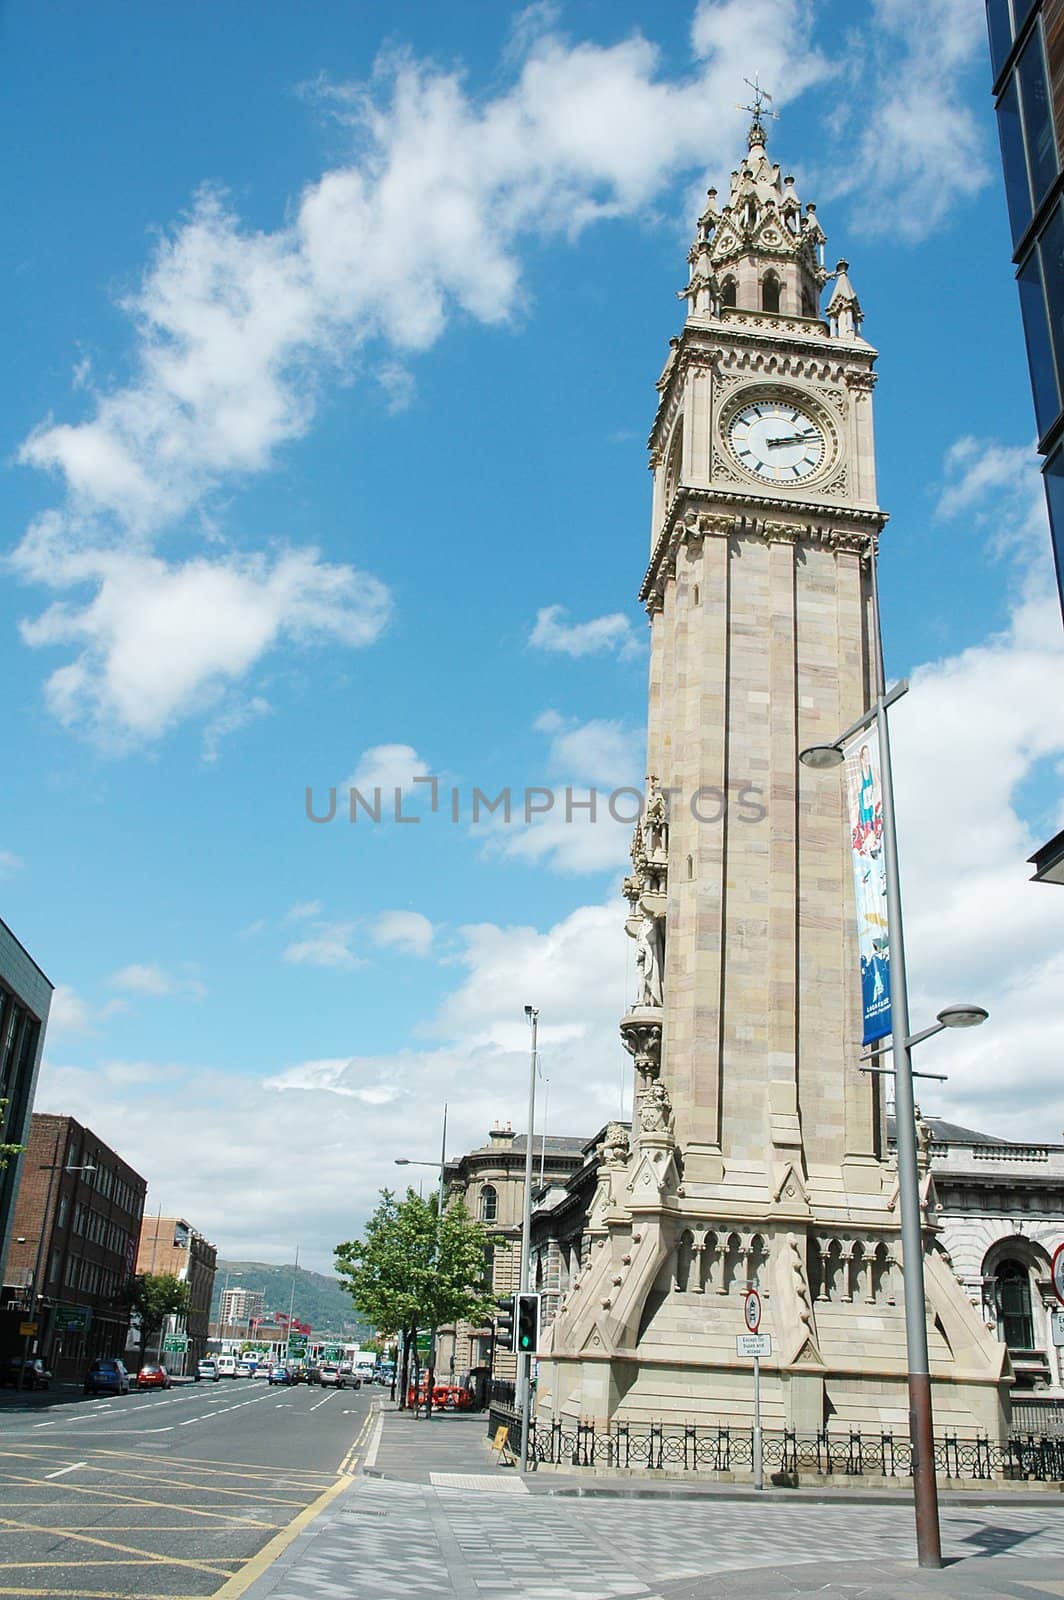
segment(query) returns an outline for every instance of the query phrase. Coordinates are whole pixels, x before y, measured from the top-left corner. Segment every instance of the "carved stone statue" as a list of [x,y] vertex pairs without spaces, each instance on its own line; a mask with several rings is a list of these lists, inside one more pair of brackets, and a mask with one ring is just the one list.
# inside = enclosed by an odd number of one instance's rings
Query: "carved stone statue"
[[640,990],[637,1005],[660,1007],[663,1003],[663,929],[660,920],[644,913],[637,941],[636,964],[640,971]]
[[668,810],[664,795],[653,787],[642,821],[642,830],[645,849],[649,855],[659,852],[667,853],[668,845]]

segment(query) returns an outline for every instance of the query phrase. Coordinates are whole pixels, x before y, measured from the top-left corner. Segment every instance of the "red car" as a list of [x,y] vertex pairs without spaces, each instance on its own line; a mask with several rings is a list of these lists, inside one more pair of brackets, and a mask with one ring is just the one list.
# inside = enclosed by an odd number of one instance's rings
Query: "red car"
[[172,1381],[164,1366],[159,1364],[147,1363],[136,1374],[135,1385],[138,1390],[155,1388],[162,1389],[169,1389],[172,1385]]

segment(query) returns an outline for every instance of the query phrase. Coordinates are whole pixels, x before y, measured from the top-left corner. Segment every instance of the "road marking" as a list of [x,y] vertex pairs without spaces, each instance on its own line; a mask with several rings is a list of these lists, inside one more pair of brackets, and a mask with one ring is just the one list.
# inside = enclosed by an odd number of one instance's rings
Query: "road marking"
[[322,1400],[318,1401],[308,1409],[312,1412],[318,1409],[334,1397],[333,1393],[325,1396]]
[[80,1461],[45,1475],[46,1479],[54,1479],[62,1476],[86,1466],[86,1461]]
[[353,1480],[348,1474],[340,1474],[332,1485],[327,1488],[270,1541],[237,1573],[231,1576],[212,1596],[210,1600],[234,1600],[244,1594],[294,1540]]
[[[76,1543],[116,1551],[120,1554],[142,1558],[138,1564],[170,1566],[208,1573],[215,1576],[228,1578],[230,1573],[216,1561],[200,1561],[142,1551],[135,1547],[82,1534],[63,1534]],[[39,1525],[0,1517],[0,1526],[14,1529],[22,1533],[39,1533],[53,1537],[57,1534],[54,1525],[45,1524]]]

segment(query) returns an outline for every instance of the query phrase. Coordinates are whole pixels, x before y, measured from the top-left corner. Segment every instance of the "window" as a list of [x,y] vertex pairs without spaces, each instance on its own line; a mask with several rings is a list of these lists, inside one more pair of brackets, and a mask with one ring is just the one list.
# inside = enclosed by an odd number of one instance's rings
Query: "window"
[[1010,1259],[1001,1263],[996,1272],[998,1309],[1003,1340],[1010,1349],[1030,1350],[1035,1347],[1029,1275],[1025,1266],[1019,1261]]
[[721,290],[721,306],[735,308],[737,304],[737,292],[735,279],[729,276],[724,280]]
[[497,1220],[498,1198],[496,1189],[491,1185],[484,1185],[481,1191],[480,1202],[480,1219],[489,1222]]
[[1033,212],[1028,182],[1017,81],[1013,75],[997,106],[997,120],[1009,217],[1014,246],[1018,241],[1031,220]]
[[781,287],[779,279],[772,271],[765,275],[762,284],[762,309],[768,312],[779,313],[781,304]]
[[1057,175],[1058,163],[1041,32],[1037,26],[1030,35],[1017,63],[1016,76],[1020,87],[1033,201],[1037,209]]
[[817,308],[815,296],[810,288],[807,286],[802,288],[802,315],[806,317],[813,318],[817,317]]
[[1009,0],[987,0],[987,16],[993,74],[996,79],[1008,55],[1012,42],[1011,19],[1009,13]]
[[1062,606],[1064,608],[1064,446],[1057,449],[1044,468],[1044,474],[1055,561]]
[[1021,312],[1031,378],[1038,434],[1044,434],[1056,418],[1060,405],[1040,263],[1039,253],[1036,247],[1031,252],[1019,273],[1018,282]]
[[60,1196],[57,1213],[56,1222],[56,1227],[61,1228],[65,1227],[69,1209],[69,1197],[65,1194]]

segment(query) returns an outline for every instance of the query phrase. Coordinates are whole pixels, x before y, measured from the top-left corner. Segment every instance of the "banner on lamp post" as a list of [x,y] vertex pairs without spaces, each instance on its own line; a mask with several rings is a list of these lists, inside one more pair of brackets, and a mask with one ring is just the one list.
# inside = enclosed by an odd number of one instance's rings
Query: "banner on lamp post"
[[861,732],[845,746],[845,772],[855,892],[862,995],[863,1043],[870,1044],[892,1033],[889,932],[883,830],[882,787],[878,744],[874,729]]

